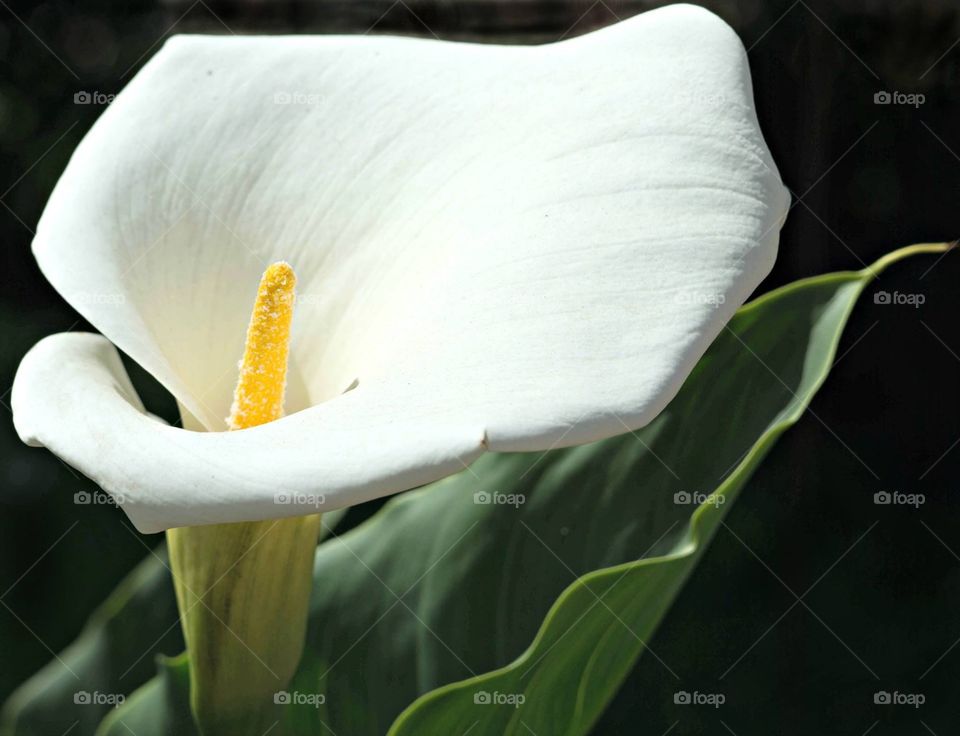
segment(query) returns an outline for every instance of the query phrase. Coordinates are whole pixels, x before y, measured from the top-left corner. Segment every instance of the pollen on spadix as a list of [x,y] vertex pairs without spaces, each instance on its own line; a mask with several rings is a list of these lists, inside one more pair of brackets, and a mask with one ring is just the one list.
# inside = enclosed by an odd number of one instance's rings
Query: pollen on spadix
[[279,419],[283,414],[291,326],[293,310],[296,278],[292,266],[282,261],[270,265],[262,276],[247,332],[243,357],[239,364],[239,374],[230,415],[226,420],[231,430],[248,428]]

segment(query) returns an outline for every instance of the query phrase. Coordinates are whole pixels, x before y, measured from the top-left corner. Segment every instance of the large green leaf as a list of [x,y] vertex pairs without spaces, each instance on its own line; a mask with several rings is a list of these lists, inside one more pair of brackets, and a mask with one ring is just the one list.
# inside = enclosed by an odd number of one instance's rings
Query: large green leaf
[[149,555],[127,577],[93,615],[77,640],[15,692],[4,707],[0,733],[11,736],[42,736],[92,733],[107,712],[112,709],[111,701],[143,684],[155,673],[154,654],[163,652],[174,653],[183,647],[176,605],[163,555]]
[[[0,733],[4,736],[45,736],[69,733],[77,736],[94,733],[98,725],[114,708],[110,702],[118,695],[128,696],[155,675],[159,665],[161,673],[144,689],[149,693],[161,687],[174,691],[181,680],[171,678],[181,665],[162,657],[181,651],[183,646],[176,602],[165,552],[162,548],[156,553],[148,555],[122,582],[92,616],[75,642],[18,689],[4,706],[0,723]],[[331,531],[344,515],[338,511],[325,515],[325,522]],[[90,693],[90,703],[78,702],[81,693]],[[183,724],[174,722],[176,728],[170,733],[183,733]],[[162,723],[158,716],[151,727]]]
[[[868,270],[807,279],[767,295],[741,309],[661,416],[644,430],[587,446],[533,455],[489,455],[457,476],[395,499],[367,523],[318,547],[308,640],[301,669],[289,689],[302,695],[323,694],[324,704],[277,706],[277,717],[284,723],[270,733],[408,734],[586,734],[639,656],[749,476],[780,433],[797,420],[828,373],[842,328],[859,294],[877,271],[908,254],[941,250],[943,246],[916,246],[893,253]],[[143,688],[103,724],[102,734],[126,734],[128,725],[136,722],[138,736],[188,732],[182,721],[186,681],[165,665],[164,676]],[[521,505],[474,503],[476,493],[525,496]],[[699,507],[674,501],[677,493],[713,495]],[[491,700],[524,698],[522,706],[476,703],[488,692]]]
[[96,733],[111,735],[168,734],[172,736],[196,736],[196,731],[189,703],[189,671],[187,657],[185,653],[176,658],[158,657],[157,664],[159,675],[135,692],[122,707],[109,712]]

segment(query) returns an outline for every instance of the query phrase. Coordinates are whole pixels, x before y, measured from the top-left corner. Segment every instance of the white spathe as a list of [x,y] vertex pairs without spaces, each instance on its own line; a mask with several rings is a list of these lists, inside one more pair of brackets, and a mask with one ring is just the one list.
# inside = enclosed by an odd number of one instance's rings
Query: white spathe
[[[34,347],[18,370],[12,398],[17,431],[27,443],[45,446],[115,495],[139,530],[291,516],[349,505],[428,482],[461,470],[485,451],[535,451],[598,440],[646,425],[665,407],[718,332],[772,267],[789,199],[757,125],[746,53],[732,29],[703,9],[676,4],[582,37],[536,48],[478,45],[389,37],[178,37],[170,39],[103,114],[72,157],[41,218],[33,247],[43,272],[62,295],[103,334],[55,334]],[[299,279],[286,418],[251,430],[224,432],[251,306],[265,265],[281,258],[294,265]],[[167,426],[143,410],[115,350],[124,351],[162,382],[207,433]]]

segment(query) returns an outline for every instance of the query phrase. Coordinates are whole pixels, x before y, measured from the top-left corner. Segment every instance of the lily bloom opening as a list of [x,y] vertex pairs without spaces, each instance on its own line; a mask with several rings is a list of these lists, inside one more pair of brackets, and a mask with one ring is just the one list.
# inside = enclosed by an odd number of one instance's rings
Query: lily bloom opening
[[[486,451],[538,451],[597,440],[644,426],[663,410],[718,332],[771,269],[789,200],[756,120],[746,54],[734,31],[707,10],[675,4],[581,37],[538,47],[512,47],[384,37],[177,37],[170,40],[110,105],[77,149],[42,215],[33,248],[51,284],[102,334],[60,334],[44,339],[23,359],[12,394],[15,425],[23,441],[48,448],[124,501],[122,508],[143,533],[179,527],[313,514],[408,489],[459,471]],[[245,318],[262,264],[285,258],[297,263],[300,295],[290,347],[285,417],[248,429],[226,432]],[[169,427],[144,410],[117,352],[127,352],[179,400],[186,428]],[[292,503],[277,503],[280,487]]]
[[[320,528],[320,514],[280,520],[173,528],[167,531],[168,550],[183,632],[189,654],[191,707],[203,733],[259,736],[269,729],[273,694],[292,678],[302,653],[315,549]],[[290,265],[281,261],[268,266],[261,279],[248,328],[228,425],[235,431],[278,420],[283,414],[296,278]],[[252,650],[263,654],[251,657]]]

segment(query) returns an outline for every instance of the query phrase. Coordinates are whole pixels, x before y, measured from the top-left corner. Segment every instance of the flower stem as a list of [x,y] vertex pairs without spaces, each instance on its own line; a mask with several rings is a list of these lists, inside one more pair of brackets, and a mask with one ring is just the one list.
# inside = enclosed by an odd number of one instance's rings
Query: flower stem
[[181,622],[188,650],[191,681],[191,706],[203,736],[260,736],[280,718],[274,695],[287,688],[300,660],[305,634],[315,549],[320,527],[320,514],[297,518],[173,529],[166,532]]
[[[320,529],[320,514],[295,518],[180,528],[167,531],[168,545],[182,627],[188,651],[191,682],[191,703],[195,719],[204,736],[261,736],[280,720],[276,695],[287,687],[298,665],[304,641],[315,550]],[[249,324],[233,403],[227,423],[231,430],[247,429],[282,418],[296,280],[292,267],[283,261],[270,265],[262,275]],[[203,430],[189,412],[181,407],[184,429]]]

